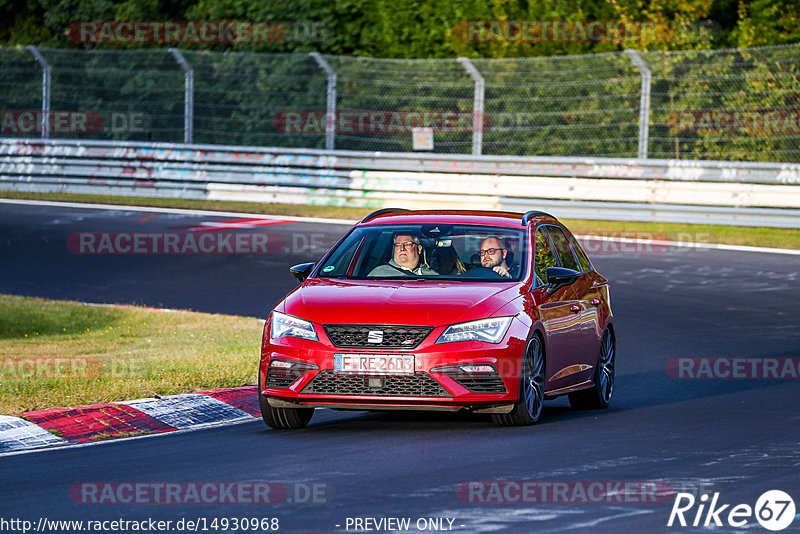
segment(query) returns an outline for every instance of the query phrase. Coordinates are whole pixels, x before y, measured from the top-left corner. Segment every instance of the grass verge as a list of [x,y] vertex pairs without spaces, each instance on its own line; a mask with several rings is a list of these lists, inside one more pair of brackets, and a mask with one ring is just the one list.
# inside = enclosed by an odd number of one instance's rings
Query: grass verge
[[9,414],[32,410],[143,398],[255,383],[262,324],[257,318],[216,315],[184,311],[167,312],[132,306],[93,306],[80,303],[5,295],[0,295],[0,414]]
[[[791,249],[800,249],[800,230],[762,227],[747,227],[712,225],[611,221],[563,219],[564,223],[576,234],[593,234],[698,243],[711,243]],[[58,193],[31,193],[8,191],[0,191],[0,198],[7,198],[107,204],[196,209],[202,210],[240,212],[281,216],[318,217],[340,219],[351,221],[361,219],[374,209],[368,208],[282,204],[267,204],[239,202],[128,197]]]

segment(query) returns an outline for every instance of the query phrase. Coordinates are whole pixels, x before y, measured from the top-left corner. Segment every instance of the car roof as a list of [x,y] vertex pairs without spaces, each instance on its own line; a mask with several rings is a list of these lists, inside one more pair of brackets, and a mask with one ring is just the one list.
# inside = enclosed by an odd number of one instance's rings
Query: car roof
[[[407,211],[381,210],[367,217],[358,226],[419,223],[434,224],[475,224],[513,228],[522,228],[523,213],[502,211],[470,210],[423,210]],[[555,218],[543,213],[531,216],[530,221],[543,219],[553,223],[558,223]]]

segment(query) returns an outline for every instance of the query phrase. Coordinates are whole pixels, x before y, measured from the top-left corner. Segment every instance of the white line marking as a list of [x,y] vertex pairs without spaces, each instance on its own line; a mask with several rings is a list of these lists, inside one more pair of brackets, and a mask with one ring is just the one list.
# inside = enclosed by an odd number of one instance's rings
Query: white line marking
[[619,243],[644,244],[652,246],[701,249],[722,250],[746,252],[771,253],[793,255],[800,255],[800,250],[745,246],[738,245],[690,242],[678,241],[680,242],[660,240],[627,238],[612,236],[600,236],[596,235],[576,234],[576,238],[594,240],[615,242]]

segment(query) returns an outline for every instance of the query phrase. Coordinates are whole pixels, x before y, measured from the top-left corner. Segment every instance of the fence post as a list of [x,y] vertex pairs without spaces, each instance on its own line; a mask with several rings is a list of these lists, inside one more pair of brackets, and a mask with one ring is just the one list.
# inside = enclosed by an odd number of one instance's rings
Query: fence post
[[326,150],[334,150],[335,142],[335,136],[336,122],[335,118],[336,110],[336,90],[337,76],[335,72],[324,58],[317,52],[311,52],[310,55],[324,71],[327,76],[327,95],[326,134]]
[[460,57],[457,59],[475,82],[473,110],[473,126],[472,155],[481,155],[482,151],[482,136],[484,124],[484,104],[485,86],[484,79],[477,69],[467,57]]
[[51,93],[51,67],[49,64],[34,45],[29,45],[25,48],[30,51],[43,69],[42,90],[42,107],[41,130],[41,138],[49,138],[49,117]]
[[170,48],[169,50],[185,73],[184,102],[184,143],[189,144],[193,142],[193,116],[194,106],[193,102],[194,84],[193,69],[178,49],[174,48]]
[[641,91],[640,102],[639,125],[639,136],[638,159],[647,159],[648,147],[651,82],[651,72],[647,64],[643,61],[638,52],[632,49],[624,49],[641,74]]

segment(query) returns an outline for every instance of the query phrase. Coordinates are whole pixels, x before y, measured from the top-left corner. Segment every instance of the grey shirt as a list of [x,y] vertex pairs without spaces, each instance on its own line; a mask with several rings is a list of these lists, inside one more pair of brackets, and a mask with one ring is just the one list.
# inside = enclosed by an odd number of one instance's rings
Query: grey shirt
[[380,265],[376,267],[370,272],[368,276],[373,277],[390,277],[418,275],[438,275],[437,272],[425,265],[420,264],[413,270],[406,269],[395,262],[392,257],[388,264]]

